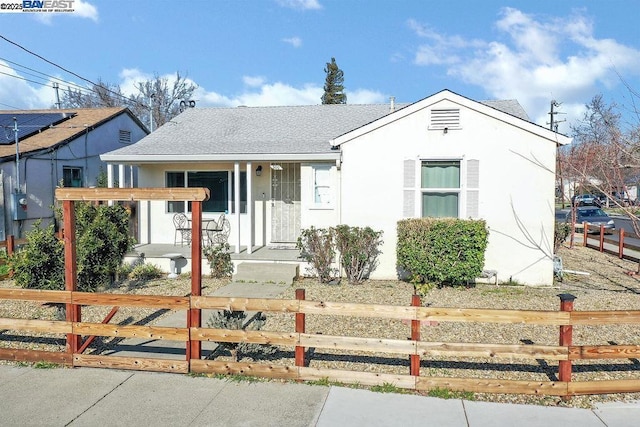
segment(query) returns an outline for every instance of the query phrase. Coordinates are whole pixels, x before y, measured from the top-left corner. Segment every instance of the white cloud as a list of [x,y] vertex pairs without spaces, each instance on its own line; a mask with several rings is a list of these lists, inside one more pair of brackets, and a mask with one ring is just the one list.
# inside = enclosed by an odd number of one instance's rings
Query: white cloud
[[260,76],[243,76],[243,81],[246,86],[253,87],[259,87],[264,84],[266,80],[264,77]]
[[287,38],[283,38],[282,41],[291,45],[296,48],[300,47],[302,44],[302,40],[300,37],[294,36],[295,37]]
[[385,103],[389,97],[379,92],[366,89],[360,89],[352,91],[346,91],[347,97],[347,102],[350,104],[374,104]]
[[294,9],[309,10],[313,10],[322,9],[322,7],[318,0],[276,0],[279,5],[290,8]]
[[411,20],[407,24],[419,38],[427,41],[416,48],[414,62],[418,65],[444,67],[448,75],[456,77],[467,83],[481,87],[489,96],[504,99],[517,99],[537,124],[545,125],[548,120],[549,103],[553,98],[563,103],[562,110],[570,121],[580,116],[585,104],[604,87],[610,88],[621,83],[618,74],[637,73],[640,68],[640,51],[610,39],[596,39],[591,21],[578,11],[565,18],[542,18],[511,8],[504,8],[495,24],[499,39],[493,40],[468,40],[461,37],[440,34],[426,26]]
[[71,13],[39,13],[33,14],[38,21],[50,25],[54,17],[63,16],[68,16],[80,18],[87,18],[93,20],[94,22],[98,22],[99,16],[97,7],[83,0],[73,0],[72,8],[75,10]]
[[25,80],[29,76],[22,76],[3,61],[0,61],[2,72],[7,74],[0,74],[0,99],[2,102],[0,109],[12,109],[16,108],[21,109],[49,108],[53,106],[55,102],[55,93],[50,81],[39,85],[35,86]]
[[74,10],[74,15],[83,18],[87,18],[91,19],[96,22],[98,21],[98,11],[96,7],[88,2],[81,0],[74,0],[73,6]]

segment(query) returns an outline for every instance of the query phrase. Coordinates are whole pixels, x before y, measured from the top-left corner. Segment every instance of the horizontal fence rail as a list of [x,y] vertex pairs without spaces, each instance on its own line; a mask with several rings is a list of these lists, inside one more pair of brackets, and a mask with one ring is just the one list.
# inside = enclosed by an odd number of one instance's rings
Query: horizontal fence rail
[[[640,391],[640,380],[608,380],[571,382],[571,361],[605,359],[632,359],[640,356],[640,345],[571,345],[571,330],[573,326],[595,325],[640,324],[640,311],[573,311],[571,295],[561,294],[561,311],[549,311],[448,308],[308,301],[304,299],[304,292],[297,292],[298,299],[253,299],[249,298],[192,296],[185,297],[88,293],[73,291],[55,291],[0,289],[0,300],[18,300],[64,304],[77,310],[81,319],[81,306],[125,306],[177,310],[184,311],[188,327],[179,328],[137,325],[116,325],[75,321],[0,318],[0,343],[4,332],[9,331],[61,334],[67,336],[67,347],[65,352],[0,348],[0,359],[19,361],[44,361],[82,367],[98,367],[184,373],[244,374],[263,377],[302,380],[326,380],[367,385],[393,384],[398,387],[420,390],[427,390],[438,387],[458,391],[554,395],[563,396]],[[560,327],[560,345],[433,342],[421,340],[414,323],[423,321],[535,325]],[[474,378],[433,377],[419,374],[420,360],[426,361],[434,357],[501,359],[509,362],[516,360],[558,361],[559,381],[532,381]],[[305,333],[304,315],[327,316],[343,316],[397,320],[411,325],[411,339],[366,338]],[[97,336],[185,342],[185,360],[83,354],[68,343],[89,336]],[[406,375],[312,368],[307,365],[313,356],[308,348],[348,352],[385,353],[393,357],[410,357],[409,371]],[[203,309],[289,313],[296,316],[295,331],[288,332],[218,329],[199,326],[201,322],[189,323],[193,315]],[[288,347],[296,350],[295,366],[284,366],[258,362],[249,363],[201,359],[198,352],[190,352],[194,343],[205,341],[224,343],[251,343]]]
[[623,228],[619,229],[615,232],[618,236],[617,240],[611,237],[607,237],[607,230],[602,226],[592,226],[585,222],[581,225],[582,229],[583,246],[603,252],[615,255],[620,258],[635,262],[640,262],[640,246],[629,243],[624,240],[628,237],[640,238],[640,236],[632,235],[628,236]]

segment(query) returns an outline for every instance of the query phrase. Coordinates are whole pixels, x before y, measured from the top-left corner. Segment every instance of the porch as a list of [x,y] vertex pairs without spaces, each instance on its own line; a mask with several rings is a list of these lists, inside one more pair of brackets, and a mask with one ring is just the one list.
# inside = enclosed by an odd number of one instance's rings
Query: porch
[[[137,244],[130,252],[125,255],[124,261],[131,263],[138,259],[143,259],[145,263],[156,265],[164,271],[171,272],[171,258],[174,258],[178,274],[191,272],[192,247],[185,245],[184,246],[162,243],[153,243],[151,244]],[[230,247],[231,259],[234,265],[234,272],[238,271],[238,264],[245,262],[272,264],[285,263],[298,265],[302,273],[306,263],[299,257],[301,252],[292,245],[272,245],[266,246],[254,247],[250,254],[245,246],[240,246],[237,253],[234,246]],[[203,256],[202,269],[202,274],[209,274],[209,266]],[[182,257],[175,259],[178,254]]]

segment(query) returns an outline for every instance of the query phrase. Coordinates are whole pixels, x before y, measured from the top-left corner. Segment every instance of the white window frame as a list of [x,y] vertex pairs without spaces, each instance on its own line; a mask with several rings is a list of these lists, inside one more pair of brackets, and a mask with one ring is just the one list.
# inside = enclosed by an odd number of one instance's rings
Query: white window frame
[[[320,163],[316,164],[311,164],[311,178],[310,182],[311,188],[311,204],[310,202],[311,209],[333,209],[335,204],[334,178],[333,169],[334,165],[327,163]],[[325,203],[320,203],[316,201],[316,192],[319,187],[326,187],[327,191],[328,201]],[[316,181],[317,171],[326,171],[328,176],[326,185],[317,185]]]
[[[427,193],[456,193],[458,197],[458,207],[457,218],[463,218],[465,214],[466,195],[466,163],[464,160],[464,155],[459,157],[433,158],[420,158],[416,163],[416,185],[417,189],[416,212],[416,217],[423,217],[423,195]],[[457,162],[459,165],[459,186],[456,188],[423,188],[422,185],[421,170],[424,162]]]

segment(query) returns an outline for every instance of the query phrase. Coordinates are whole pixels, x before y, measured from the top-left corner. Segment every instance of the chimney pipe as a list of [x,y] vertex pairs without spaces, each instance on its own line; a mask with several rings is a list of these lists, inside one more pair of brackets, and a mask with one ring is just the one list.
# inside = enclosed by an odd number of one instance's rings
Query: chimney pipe
[[394,112],[395,110],[395,98],[396,97],[392,96],[390,98],[390,112]]

